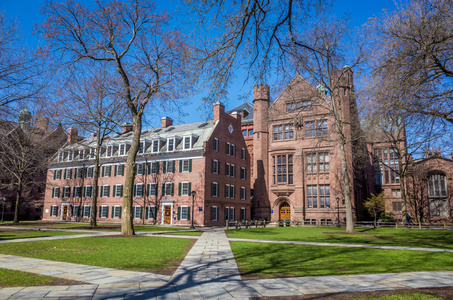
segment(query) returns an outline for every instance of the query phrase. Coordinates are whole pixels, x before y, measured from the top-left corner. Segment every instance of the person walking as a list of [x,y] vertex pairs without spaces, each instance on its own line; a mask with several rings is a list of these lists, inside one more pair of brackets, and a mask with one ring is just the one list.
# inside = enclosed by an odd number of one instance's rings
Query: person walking
[[411,217],[410,216],[407,212],[406,219],[406,227],[407,229],[409,225],[411,228],[410,222]]

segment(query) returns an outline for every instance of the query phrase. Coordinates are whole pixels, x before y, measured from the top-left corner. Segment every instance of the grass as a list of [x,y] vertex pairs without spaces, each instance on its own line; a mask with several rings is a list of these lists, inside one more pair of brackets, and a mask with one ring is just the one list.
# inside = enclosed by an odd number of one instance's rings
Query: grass
[[47,237],[54,236],[71,235],[75,235],[80,234],[82,233],[70,232],[55,232],[49,231],[15,230],[10,230],[2,228],[0,228],[0,241],[3,240],[19,239],[26,238]]
[[365,234],[326,234],[323,232],[344,232],[346,228],[324,227],[268,227],[261,228],[234,230],[227,230],[228,237],[237,238],[290,241],[319,242],[376,245],[401,246],[439,248],[453,249],[453,232],[449,230],[420,230],[416,229],[360,228],[356,228],[356,232],[367,233]]
[[242,242],[230,242],[240,270],[243,275],[252,277],[321,276],[397,272],[427,271],[446,270],[453,270],[453,253],[442,253],[423,251],[386,250],[378,249],[310,246],[299,245],[269,244]]
[[[174,235],[179,235],[196,236],[201,236],[202,234],[202,232],[186,231],[187,232],[181,231],[183,232],[171,232],[167,234]],[[168,233],[164,233],[162,234],[166,234]]]
[[56,279],[52,277],[18,271],[5,269],[0,268],[0,287],[30,286],[55,285],[66,284],[70,285],[70,281],[62,279]]
[[97,266],[139,271],[170,268],[174,262],[183,259],[193,241],[186,239],[155,237],[137,237],[102,237],[58,240],[0,244],[0,253],[14,255],[36,258]]
[[427,294],[419,293],[395,293],[397,294],[387,296],[375,297],[357,298],[353,298],[350,300],[442,300],[446,298],[440,297],[439,297]]

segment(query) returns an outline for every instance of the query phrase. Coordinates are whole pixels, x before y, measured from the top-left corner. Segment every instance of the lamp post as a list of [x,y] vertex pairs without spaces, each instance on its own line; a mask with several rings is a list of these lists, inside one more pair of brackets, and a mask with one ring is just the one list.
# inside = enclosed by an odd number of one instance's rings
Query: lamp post
[[195,229],[194,224],[194,200],[196,193],[197,192],[193,191],[191,192],[192,198],[192,216],[191,221],[192,219],[191,226],[190,228],[192,229]]
[[339,199],[340,201],[339,197],[336,198],[337,204],[337,221],[338,219],[337,227],[340,227],[339,211]]
[[2,213],[1,222],[4,222],[4,207],[6,202],[6,198],[4,196],[2,199]]

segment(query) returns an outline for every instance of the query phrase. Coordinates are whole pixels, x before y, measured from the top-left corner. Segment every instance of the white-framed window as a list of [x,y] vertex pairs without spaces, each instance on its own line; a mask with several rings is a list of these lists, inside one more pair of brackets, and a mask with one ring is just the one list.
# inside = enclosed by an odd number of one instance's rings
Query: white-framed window
[[219,174],[219,162],[216,160],[212,160],[212,173],[217,174]]
[[111,157],[113,156],[113,152],[114,150],[113,145],[109,145],[108,147],[107,145],[106,156],[107,157]]
[[54,180],[59,180],[61,179],[61,175],[62,171],[61,169],[56,169],[58,170],[54,170]]
[[159,139],[155,139],[153,140],[152,141],[152,151],[150,152],[154,153],[158,153],[160,148],[160,141]]
[[182,196],[186,196],[190,195],[191,191],[190,190],[190,183],[188,182],[184,182],[180,183],[180,195]]
[[240,208],[240,219],[241,221],[245,221],[246,219],[246,209],[244,208]]
[[74,151],[70,150],[68,152],[68,161],[73,161],[74,157]]
[[392,196],[395,197],[401,197],[401,190],[399,189],[392,189]]
[[87,167],[86,170],[86,176],[84,177],[89,178],[93,178],[94,172],[94,168],[93,166],[91,167]]
[[241,187],[240,190],[240,198],[241,200],[245,200],[246,198],[246,189],[245,187]]
[[116,197],[122,197],[123,195],[123,185],[119,184],[113,186],[113,196]]
[[214,197],[218,197],[219,195],[219,186],[217,182],[213,182],[211,185],[211,196]]
[[139,148],[139,149],[137,153],[138,154],[144,154],[146,147],[146,142],[144,141],[140,141]]
[[83,207],[83,216],[84,218],[88,218],[91,217],[91,205],[86,205],[84,206]]
[[183,139],[183,149],[186,150],[190,150],[192,147],[192,136],[185,136]]
[[235,197],[235,187],[234,185],[230,185],[230,191],[229,195],[231,199],[234,199]]
[[226,184],[224,189],[225,197],[226,198],[230,198],[230,185],[228,184]]
[[102,166],[102,177],[110,177],[111,175],[111,167],[113,166],[109,165],[107,166]]
[[140,206],[134,206],[134,211],[133,218],[136,219],[141,219],[142,217],[142,207]]
[[83,173],[84,169],[82,168],[76,168],[74,172],[74,178],[77,179],[81,179],[83,177]]
[[72,211],[71,216],[74,217],[78,217],[79,215],[79,209],[80,209],[79,205],[75,205],[72,207]]
[[145,186],[141,183],[139,183],[134,185],[134,196],[137,197],[142,197],[144,193],[143,192],[143,186]]
[[115,206],[111,209],[113,209],[113,218],[115,218],[120,219],[121,217],[121,206],[115,205],[117,206]]
[[191,159],[187,159],[185,160],[181,160],[180,163],[180,172],[191,172],[192,159],[191,161]]
[[56,205],[52,205],[51,207],[50,214],[51,218],[52,216],[54,217],[58,216],[58,206]]
[[178,219],[183,220],[190,220],[190,208],[187,206],[181,206],[178,208],[180,211],[180,218]]
[[96,156],[96,149],[94,148],[90,148],[89,154],[89,158],[92,159],[94,159]]
[[63,189],[63,198],[69,198],[70,196],[70,188],[71,190],[70,186],[65,186]]
[[120,165],[115,165],[115,176],[124,176],[124,169],[125,165],[123,164],[118,164]]
[[170,160],[168,161],[164,161],[163,164],[163,173],[174,173],[175,169],[175,162],[174,160]]
[[211,209],[211,221],[217,221],[218,219],[218,207],[216,206],[212,206]]
[[244,160],[246,159],[246,152],[244,148],[242,148],[241,151],[241,159]]
[[54,187],[52,191],[52,198],[59,198],[60,194],[60,187]]
[[148,186],[148,192],[147,190],[148,196],[155,196],[153,197],[157,196],[158,189],[157,188],[157,183],[149,183]]
[[170,137],[172,138],[167,138],[167,152],[173,152],[175,148],[175,137]]
[[214,151],[218,152],[219,150],[219,140],[216,138],[214,138]]
[[230,213],[229,218],[230,221],[234,221],[235,219],[235,209],[234,207],[230,207],[229,212]]
[[81,160],[85,160],[85,149],[82,149],[78,150],[78,159]]
[[101,190],[101,194],[100,197],[109,197],[110,191],[110,186],[108,185],[104,185],[103,187],[102,185],[100,192]]
[[108,218],[108,206],[104,205],[103,204],[100,208],[100,210],[99,214],[100,218]]
[[84,197],[93,197],[93,187],[91,186],[85,186],[84,189]]
[[158,174],[159,168],[159,163],[157,162],[151,162],[149,163],[148,164],[148,174]]
[[166,182],[164,185],[164,196],[173,196],[173,183],[169,182]]
[[82,193],[82,187],[80,186],[75,186],[74,189],[73,195],[76,199],[77,198],[81,197]]
[[64,179],[71,179],[72,177],[72,169],[68,168],[69,169],[65,169],[64,175]]
[[241,179],[246,180],[246,175],[247,171],[246,173],[246,168],[242,167],[241,166],[240,177]]
[[144,175],[145,171],[145,163],[137,163],[135,168],[136,170],[136,175]]
[[119,145],[119,149],[118,154],[120,156],[125,156],[126,154],[126,143],[123,143]]
[[147,219],[156,219],[156,207],[153,205],[147,207]]
[[60,151],[58,154],[58,161],[60,162],[64,161],[64,157],[65,155],[64,151]]

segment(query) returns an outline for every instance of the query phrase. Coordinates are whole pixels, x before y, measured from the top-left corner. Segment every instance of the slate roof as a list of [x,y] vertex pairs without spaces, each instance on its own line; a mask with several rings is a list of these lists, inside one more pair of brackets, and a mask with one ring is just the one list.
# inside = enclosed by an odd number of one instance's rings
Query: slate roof
[[241,113],[242,118],[241,122],[244,123],[249,123],[253,122],[253,105],[247,102],[244,103],[226,112],[228,114],[235,112]]

